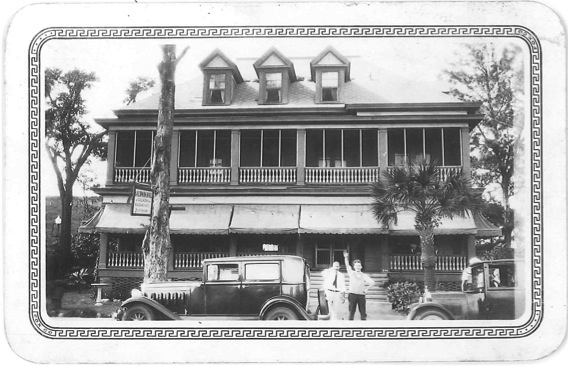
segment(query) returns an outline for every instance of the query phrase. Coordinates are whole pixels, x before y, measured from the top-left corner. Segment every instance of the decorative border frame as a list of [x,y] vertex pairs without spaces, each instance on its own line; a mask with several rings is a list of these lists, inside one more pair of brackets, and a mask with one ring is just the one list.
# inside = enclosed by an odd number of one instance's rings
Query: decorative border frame
[[[515,338],[525,337],[536,331],[543,319],[543,271],[542,130],[542,52],[539,39],[531,30],[521,26],[427,26],[255,26],[199,27],[60,27],[48,28],[36,34],[29,46],[28,60],[29,108],[29,226],[29,314],[32,325],[40,335],[52,339],[178,339],[209,340],[308,339],[312,340],[349,339],[359,338],[385,340]],[[531,316],[524,324],[519,325],[463,327],[452,326],[404,327],[296,327],[292,328],[246,327],[215,328],[163,327],[142,328],[122,327],[59,327],[51,325],[41,317],[41,222],[40,168],[41,128],[41,49],[46,42],[57,39],[111,39],[204,38],[245,38],[271,38],[323,38],[340,37],[355,38],[468,37],[500,37],[519,38],[527,44],[529,51],[530,96],[531,198],[531,250],[526,262],[531,264]]]

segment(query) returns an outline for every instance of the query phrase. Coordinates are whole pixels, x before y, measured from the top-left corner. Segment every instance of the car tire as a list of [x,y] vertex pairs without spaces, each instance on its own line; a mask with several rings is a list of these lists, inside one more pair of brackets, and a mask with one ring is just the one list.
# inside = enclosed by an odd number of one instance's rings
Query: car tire
[[286,320],[298,320],[298,317],[296,313],[292,310],[286,307],[278,307],[269,311],[265,317],[264,320],[277,320],[281,321]]
[[144,305],[133,305],[135,306],[128,307],[125,312],[122,318],[123,321],[145,321],[154,320],[154,315],[148,307]]
[[414,320],[450,320],[450,318],[447,314],[442,311],[434,309],[429,309],[418,313],[413,319]]
[[320,289],[319,291],[318,289],[318,297],[319,311],[321,315],[328,315],[329,313],[329,308],[325,293],[325,291]]

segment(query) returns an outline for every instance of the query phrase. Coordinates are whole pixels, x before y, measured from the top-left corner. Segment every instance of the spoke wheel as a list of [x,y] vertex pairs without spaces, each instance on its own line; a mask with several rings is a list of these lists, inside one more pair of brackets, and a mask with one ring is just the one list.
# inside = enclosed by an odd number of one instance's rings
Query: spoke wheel
[[146,306],[142,305],[135,305],[129,308],[124,312],[123,320],[128,321],[144,321],[153,320],[154,318],[152,311]]
[[279,321],[296,320],[298,319],[298,317],[295,313],[295,312],[288,308],[284,307],[279,307],[272,310],[268,313],[264,319],[265,320],[275,320]]

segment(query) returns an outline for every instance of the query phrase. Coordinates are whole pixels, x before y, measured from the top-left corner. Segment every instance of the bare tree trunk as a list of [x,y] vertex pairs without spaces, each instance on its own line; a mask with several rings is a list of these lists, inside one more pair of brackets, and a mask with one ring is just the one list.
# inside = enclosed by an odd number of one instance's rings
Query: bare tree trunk
[[437,260],[434,239],[434,227],[431,225],[425,225],[420,228],[416,227],[420,237],[421,249],[421,259],[424,270],[424,284],[430,292],[434,292],[436,288],[435,268]]
[[171,247],[169,220],[169,204],[170,192],[169,181],[170,177],[171,143],[174,119],[175,93],[176,45],[162,45],[163,59],[158,68],[161,82],[161,96],[160,100],[157,131],[154,143],[154,152],[151,171],[151,179],[154,196],[150,226],[143,243],[144,257],[144,282],[158,282],[167,280],[168,257]]
[[68,273],[69,273],[73,265],[73,257],[71,248],[72,240],[72,232],[71,227],[72,219],[73,191],[67,191],[60,193],[61,205],[61,224],[58,235],[59,243],[58,243],[60,255],[57,271],[57,278],[63,278]]

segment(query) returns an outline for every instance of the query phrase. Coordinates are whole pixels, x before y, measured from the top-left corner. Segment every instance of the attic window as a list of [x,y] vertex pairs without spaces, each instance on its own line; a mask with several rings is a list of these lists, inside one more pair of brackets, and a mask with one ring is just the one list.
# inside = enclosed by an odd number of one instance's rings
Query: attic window
[[322,72],[322,102],[334,102],[338,100],[339,74],[338,72]]
[[265,99],[267,103],[278,103],[282,102],[282,73],[266,73],[265,78],[266,76],[266,99]]
[[226,85],[225,81],[226,75],[224,74],[211,74],[209,82],[209,103],[214,104],[225,104],[225,89]]

